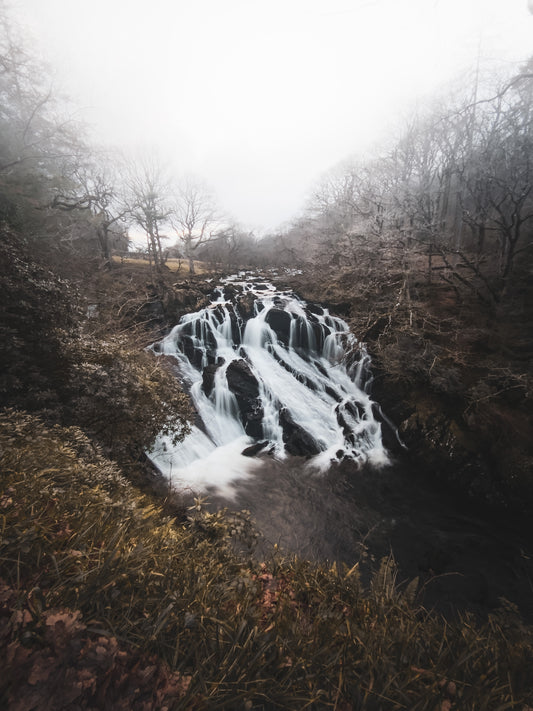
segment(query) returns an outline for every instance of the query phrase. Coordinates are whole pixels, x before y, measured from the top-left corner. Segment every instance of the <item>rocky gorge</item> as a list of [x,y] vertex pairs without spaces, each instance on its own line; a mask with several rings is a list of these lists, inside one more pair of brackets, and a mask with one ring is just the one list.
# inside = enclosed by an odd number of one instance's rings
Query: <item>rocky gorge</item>
[[[259,385],[245,359],[233,359],[225,372],[246,432],[254,441],[241,448],[241,453],[264,462],[227,497],[211,486],[209,497],[213,507],[227,505],[250,508],[265,541],[318,560],[354,561],[357,556],[369,576],[375,561],[392,551],[405,578],[419,577],[426,603],[449,612],[462,607],[480,612],[497,605],[500,596],[517,603],[527,616],[533,614],[530,591],[533,577],[527,521],[528,508],[527,479],[498,468],[502,458],[494,459],[495,437],[468,398],[476,384],[461,390],[476,374],[483,384],[488,353],[479,352],[480,343],[488,334],[470,322],[450,324],[444,311],[453,309],[449,294],[440,293],[435,303],[410,302],[408,316],[405,305],[396,305],[397,290],[376,294],[373,302],[359,298],[347,274],[321,281],[298,273],[273,275],[269,272],[259,279],[275,281],[280,289],[293,288],[317,313],[325,309],[348,322],[354,335],[367,345],[373,363],[366,373],[364,386],[371,395],[372,416],[377,420],[391,464],[377,468],[340,455],[322,477],[308,476],[307,460],[317,453],[316,444],[282,407],[279,418],[289,462],[282,465],[267,454],[269,446],[260,423],[264,415],[259,396]],[[528,468],[527,406],[511,387],[502,394],[515,396],[515,421],[521,421],[507,467],[519,457],[515,450],[521,450],[522,467]],[[274,305],[265,320],[285,349],[289,342],[291,317]],[[213,285],[199,280],[179,290],[189,295],[191,306],[208,302]],[[200,390],[209,397],[221,365],[212,354],[201,376]],[[201,357],[185,334],[182,350],[198,364]],[[251,295],[240,301],[246,317],[253,316]],[[227,326],[238,342],[238,324],[233,316]],[[426,314],[423,334],[416,321],[424,308]],[[501,399],[486,398],[490,407],[502,407]],[[497,442],[505,436],[506,420],[497,431]],[[463,357],[466,346],[474,355],[468,363]],[[307,333],[320,340],[316,324]],[[455,328],[455,344],[444,329]],[[422,341],[422,352],[415,351]]]

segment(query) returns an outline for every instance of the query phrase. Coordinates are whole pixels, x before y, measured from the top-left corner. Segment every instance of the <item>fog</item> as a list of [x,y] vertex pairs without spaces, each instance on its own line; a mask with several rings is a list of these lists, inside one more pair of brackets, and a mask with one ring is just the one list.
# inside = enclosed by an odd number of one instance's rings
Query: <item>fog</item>
[[222,207],[247,226],[260,232],[274,228],[298,213],[312,184],[329,168],[352,154],[368,152],[437,89],[473,74],[478,64],[484,75],[515,69],[533,53],[533,17],[525,0],[272,0],[267,3],[256,0],[99,0],[13,0],[12,15],[32,32],[34,49],[50,62],[57,85],[73,98],[95,141],[124,148],[155,147],[177,172],[199,174],[212,186]]

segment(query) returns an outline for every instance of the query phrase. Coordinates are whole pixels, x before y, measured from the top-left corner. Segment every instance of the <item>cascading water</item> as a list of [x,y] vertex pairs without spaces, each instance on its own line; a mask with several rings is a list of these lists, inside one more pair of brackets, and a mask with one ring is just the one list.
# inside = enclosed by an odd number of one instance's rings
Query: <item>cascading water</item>
[[[160,436],[149,456],[159,470],[179,487],[189,486],[196,491],[212,488],[231,496],[231,482],[248,476],[265,461],[258,453],[280,459],[293,455],[309,457],[308,467],[323,471],[344,458],[379,466],[389,462],[381,440],[381,424],[374,418],[373,403],[368,395],[369,359],[364,349],[349,331],[347,324],[320,307],[308,305],[290,292],[278,292],[272,284],[250,278],[244,282],[242,274],[228,279],[215,293],[215,298],[207,308],[187,316],[161,341],[152,346],[153,352],[175,357],[182,382],[189,390],[198,414],[197,422],[185,440],[174,446],[168,437]],[[232,302],[225,295],[234,294]]]

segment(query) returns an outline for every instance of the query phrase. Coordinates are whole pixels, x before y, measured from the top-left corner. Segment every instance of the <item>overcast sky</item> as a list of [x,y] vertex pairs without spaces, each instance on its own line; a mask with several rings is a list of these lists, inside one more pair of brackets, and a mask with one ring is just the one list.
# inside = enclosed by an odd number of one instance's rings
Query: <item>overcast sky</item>
[[214,188],[222,207],[245,225],[261,230],[272,229],[298,214],[311,187],[324,172],[352,154],[370,150],[417,102],[421,105],[438,86],[472,70],[479,51],[483,68],[488,71],[503,60],[511,68],[533,54],[533,16],[524,0],[11,0],[12,15],[32,31],[35,47],[55,68],[58,83],[77,102],[97,141],[127,148],[156,146],[178,173],[198,173]]

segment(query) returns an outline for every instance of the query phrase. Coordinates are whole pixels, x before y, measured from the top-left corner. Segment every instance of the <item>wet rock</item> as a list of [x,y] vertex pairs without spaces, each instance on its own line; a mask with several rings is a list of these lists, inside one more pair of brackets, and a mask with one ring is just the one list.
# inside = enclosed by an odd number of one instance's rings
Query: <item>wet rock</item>
[[312,314],[322,315],[324,313],[324,309],[320,306],[316,304],[310,303],[308,303],[307,306],[308,311]]
[[216,372],[222,363],[224,362],[223,359],[219,359],[216,363],[208,364],[204,369],[202,373],[202,389],[208,398],[213,391],[214,385],[214,381]]
[[238,345],[241,341],[241,335],[238,320],[232,306],[230,305],[226,307],[220,304],[214,307],[212,311],[212,315],[217,322],[219,326],[223,324],[229,313],[229,318],[231,325],[231,337],[234,344]]
[[329,375],[327,371],[324,367],[319,361],[315,360],[313,360],[313,364],[320,373],[327,378],[329,378]]
[[[298,352],[303,351],[308,356],[310,352],[315,352],[320,348],[323,343],[323,337],[322,330],[319,324],[310,323],[299,315],[293,328],[293,345]],[[289,328],[290,330],[290,321]]]
[[234,285],[230,284],[226,284],[224,287],[224,298],[229,301],[233,301],[236,299],[238,292],[237,288]]
[[222,306],[218,304],[214,306],[212,304],[211,308],[211,312],[212,316],[218,323],[220,325],[223,323],[225,315]]
[[346,420],[338,405],[335,409],[337,422],[342,429],[344,436],[347,437],[352,434],[351,429]]
[[372,410],[374,417],[381,425],[382,441],[386,449],[392,452],[396,452],[407,449],[407,448],[400,436],[398,429],[391,419],[384,413],[381,407],[378,403],[374,402],[372,404]]
[[269,445],[269,440],[265,440],[260,442],[255,443],[245,448],[241,453],[243,456],[252,457],[254,456],[263,450]]
[[341,403],[344,399],[345,398],[332,387],[328,385],[325,386],[325,391],[328,395],[339,403]]
[[204,337],[204,341],[206,349],[208,355],[216,356],[217,351],[218,349],[218,345],[215,336],[211,330],[207,328],[207,331]]
[[319,323],[311,322],[314,333],[317,346],[317,349],[319,353],[322,351],[324,344],[326,334],[323,326]]
[[345,407],[348,412],[355,418],[358,420],[366,419],[366,416],[364,408],[360,403],[354,400],[346,402]]
[[263,436],[262,424],[263,414],[263,410],[259,394],[259,385],[248,364],[243,359],[231,361],[226,371],[226,376],[229,388],[236,398],[242,422],[246,433],[250,436],[260,440]]
[[197,369],[201,369],[203,358],[203,351],[195,346],[194,339],[190,335],[182,334],[180,341],[180,347],[182,351],[188,359]]
[[232,338],[233,342],[237,345],[241,343],[241,331],[239,325],[238,319],[235,313],[231,312],[230,316],[232,332]]
[[246,361],[242,359],[238,359],[231,362],[228,367],[226,372],[228,383],[230,388],[237,398],[242,397],[249,399],[258,397],[259,393],[259,385],[257,380]]
[[279,420],[283,430],[283,439],[286,451],[290,454],[297,456],[312,456],[319,453],[320,450],[315,440],[300,426],[295,422],[287,408],[283,407],[280,411],[279,416]]
[[283,344],[287,346],[289,345],[290,331],[290,327],[292,319],[291,315],[286,311],[276,308],[271,308],[265,318],[265,320],[276,334],[278,338]]
[[198,310],[208,305],[210,299],[207,295],[197,288],[193,288],[185,283],[178,283],[173,285],[172,289],[165,293],[162,304],[164,315],[169,322],[176,323],[180,319],[183,314],[193,310]]
[[254,308],[255,298],[253,294],[247,293],[240,297],[238,301],[238,310],[242,318],[246,321],[255,316]]

